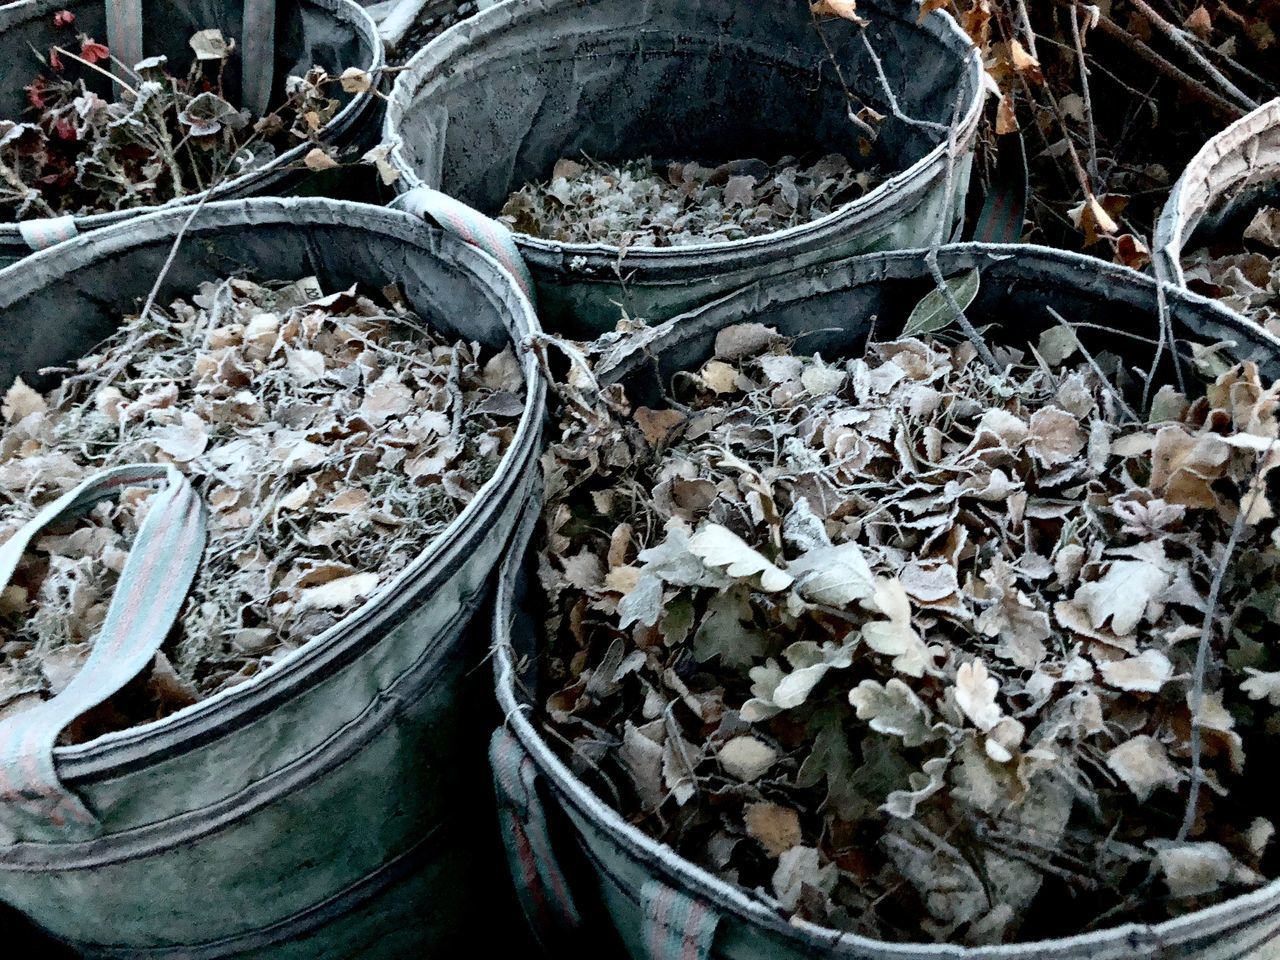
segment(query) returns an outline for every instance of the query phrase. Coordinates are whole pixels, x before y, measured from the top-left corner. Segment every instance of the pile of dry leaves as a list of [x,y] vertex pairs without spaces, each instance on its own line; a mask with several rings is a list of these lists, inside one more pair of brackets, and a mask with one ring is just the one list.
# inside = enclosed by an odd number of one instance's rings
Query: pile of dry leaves
[[547,455],[548,499],[539,568],[547,600],[543,725],[576,770],[635,824],[718,876],[751,890],[782,913],[887,940],[986,944],[1070,934],[1127,920],[1157,921],[1249,889],[1275,873],[1271,792],[1265,758],[1280,727],[1280,658],[1266,641],[1280,602],[1278,528],[1260,479],[1278,463],[1276,396],[1251,364],[1226,368],[1216,350],[1199,350],[1203,397],[1161,388],[1142,418],[1114,390],[1125,369],[1114,354],[1086,352],[1065,323],[1018,350],[997,346],[998,374],[976,359],[973,346],[924,335],[871,344],[855,359],[803,355],[770,328],[750,323],[721,331],[712,360],[674,378],[661,408],[632,407],[618,385],[598,390],[588,376],[565,388],[560,438]]
[[524,186],[509,197],[500,219],[518,233],[569,243],[599,243],[620,246],[668,247],[706,242],[729,241],[767,234],[817,219],[862,196],[881,181],[873,171],[856,171],[844,157],[834,153],[807,164],[788,156],[773,165],[754,159],[733,161],[712,167],[693,162],[668,164],[663,175],[650,157],[617,166],[588,159],[584,163],[564,158],[557,163],[549,181]]
[[[1230,308],[1248,317],[1273,334],[1280,335],[1280,208],[1262,207],[1255,215],[1244,230],[1243,243],[1230,245],[1234,250],[1215,246],[1201,249],[1184,256],[1182,263],[1188,286],[1195,291],[1218,299]],[[1258,248],[1261,252],[1246,251],[1245,246]]]
[[[173,71],[165,56],[151,57],[135,65],[119,64],[106,46],[82,33],[77,39],[71,12],[54,14],[54,25],[68,34],[66,44],[51,47],[40,75],[26,88],[32,119],[0,121],[0,216],[11,221],[68,214],[81,215],[156,205],[201,192],[271,162],[279,153],[312,140],[340,109],[340,102],[325,92],[335,81],[316,67],[303,76],[287,78],[287,101],[267,117],[255,118],[226,99],[222,80],[237,46],[215,29],[199,31],[190,40],[194,58],[183,76]],[[115,99],[106,99],[95,90],[110,88]],[[124,71],[127,81],[111,76],[112,69]],[[365,84],[367,75],[345,78]]]
[[[209,509],[209,541],[191,595],[150,676],[77,726],[70,736],[81,739],[155,718],[251,677],[338,621],[391,581],[460,512],[489,477],[509,444],[523,407],[521,370],[511,350],[486,357],[477,344],[445,341],[401,307],[384,308],[352,290],[324,296],[314,278],[265,286],[238,279],[206,284],[193,299],[128,321],[44,396],[16,381],[5,394],[0,439],[0,542],[39,509],[103,467],[140,462],[174,462],[193,482]],[[150,493],[140,488],[99,506],[83,521],[41,537],[0,599],[0,716],[62,689],[87,656]]]

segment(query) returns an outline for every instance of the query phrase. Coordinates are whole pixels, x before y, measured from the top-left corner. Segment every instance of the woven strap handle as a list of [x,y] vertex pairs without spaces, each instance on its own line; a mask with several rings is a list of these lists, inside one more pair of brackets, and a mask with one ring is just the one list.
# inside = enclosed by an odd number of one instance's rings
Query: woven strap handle
[[163,481],[164,488],[154,495],[123,568],[101,628],[85,663],[63,690],[49,700],[0,721],[0,820],[20,839],[55,841],[96,836],[101,831],[96,817],[57,776],[53,747],[65,726],[108,699],[151,664],[179,612],[197,570],[206,539],[205,509],[186,477],[169,465],[132,465],[102,471],[46,507],[0,547],[0,590],[10,582],[27,547],[47,525],[82,514],[99,501],[119,495],[126,488]]
[[644,944],[648,960],[709,960],[719,915],[704,903],[677,891],[656,879],[651,879],[644,884],[641,891]]
[[565,877],[554,854],[537,785],[537,768],[513,733],[501,726],[491,738],[490,755],[497,796],[500,825],[507,852],[510,870],[523,911],[536,937],[543,946],[549,949],[581,926],[581,919]]
[[[241,35],[239,39],[242,75],[242,106],[261,118],[268,111],[274,72],[276,0],[244,0]],[[108,46],[116,63],[113,69],[120,79],[128,81],[130,69],[145,58],[143,39],[143,0],[106,0],[105,7]]]
[[258,118],[269,113],[274,74],[276,11],[276,0],[245,0],[240,48],[242,77],[242,106]]
[[533,278],[510,231],[501,224],[450,196],[428,187],[416,187],[397,198],[393,206],[432,221],[445,230],[493,257],[511,276],[529,301],[536,304],[536,299]]

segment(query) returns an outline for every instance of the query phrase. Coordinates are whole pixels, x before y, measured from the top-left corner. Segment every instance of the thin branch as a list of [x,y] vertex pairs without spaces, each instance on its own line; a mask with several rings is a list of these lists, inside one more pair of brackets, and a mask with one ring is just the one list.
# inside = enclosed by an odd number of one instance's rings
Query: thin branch
[[881,60],[867,36],[867,32],[864,26],[859,31],[861,41],[875,68],[878,79],[893,116],[900,121],[906,124],[947,134],[950,128],[945,125],[936,122],[917,119],[909,116],[902,111],[895,95],[890,86]]
[[[1247,111],[1223,97],[1163,58],[1146,44],[1118,25],[1108,17],[1104,15],[1099,17],[1097,29],[1110,38],[1119,42],[1149,65],[1179,84],[1190,94],[1231,119],[1237,119],[1243,116]],[[1059,6],[1076,7],[1074,0],[1054,0]]]
[[1166,20],[1144,0],[1130,0],[1135,8],[1154,26],[1197,65],[1225,92],[1248,110],[1255,109],[1260,105],[1249,97],[1207,60],[1186,37],[1183,31]]
[[1088,144],[1088,170],[1091,180],[1091,189],[1095,192],[1102,189],[1103,184],[1099,173],[1097,141],[1089,79],[1089,70],[1084,51],[1082,35],[1079,25],[1079,10],[1073,9],[1070,16],[1072,35],[1079,67],[1084,117]]
[[[1180,842],[1185,840],[1193,827],[1201,788],[1203,782],[1201,716],[1210,642],[1222,586],[1247,518],[1251,515],[1265,486],[1260,470],[1253,475],[1251,494],[1239,510],[1221,558],[1214,573],[1197,649],[1189,707],[1191,712],[1190,747],[1192,766],[1187,804],[1177,838]],[[1259,459],[1259,468],[1271,454],[1280,440],[1273,439]]]

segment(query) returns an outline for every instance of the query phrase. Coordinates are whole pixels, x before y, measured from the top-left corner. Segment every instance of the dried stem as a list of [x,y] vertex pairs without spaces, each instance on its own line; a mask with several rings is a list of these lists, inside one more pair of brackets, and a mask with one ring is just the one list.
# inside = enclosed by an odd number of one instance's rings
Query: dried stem
[[[1142,60],[1181,86],[1190,94],[1231,119],[1237,119],[1247,112],[1209,88],[1162,57],[1146,44],[1118,25],[1107,16],[1099,16],[1097,28],[1108,37],[1121,43]],[[1054,0],[1057,5],[1074,9],[1077,5],[1074,0]]]
[[136,99],[140,97],[139,91],[123,80],[108,71],[104,70],[93,63],[61,47],[53,47],[58,54],[67,57],[96,72],[112,81]]
[[1193,682],[1189,702],[1191,717],[1190,739],[1191,769],[1188,798],[1182,823],[1177,835],[1179,841],[1185,840],[1194,825],[1200,791],[1203,783],[1201,717],[1210,644],[1220,595],[1225,578],[1247,519],[1252,513],[1265,488],[1260,469],[1262,464],[1271,455],[1279,441],[1273,439],[1259,458],[1259,470],[1255,472],[1250,495],[1240,508],[1214,573],[1210,588],[1193,670]]
[[1166,20],[1143,0],[1131,0],[1134,7],[1154,26],[1208,75],[1229,96],[1248,110],[1256,109],[1259,104],[1249,97],[1207,60],[1188,39],[1183,31]]
[[1089,68],[1084,51],[1082,35],[1079,25],[1079,10],[1072,9],[1070,18],[1072,34],[1080,73],[1081,91],[1089,154],[1087,168],[1090,176],[1093,193],[1102,189],[1102,179],[1099,172],[1097,141],[1089,79]]

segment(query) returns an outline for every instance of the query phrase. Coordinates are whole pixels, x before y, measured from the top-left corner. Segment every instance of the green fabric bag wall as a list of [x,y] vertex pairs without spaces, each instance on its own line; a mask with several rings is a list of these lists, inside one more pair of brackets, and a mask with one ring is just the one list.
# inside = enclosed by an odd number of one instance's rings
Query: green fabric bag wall
[[[534,360],[517,347],[537,327],[532,308],[496,261],[404,213],[354,204],[295,199],[232,201],[207,205],[191,221],[160,293],[160,303],[228,274],[266,281],[316,275],[327,290],[398,284],[415,313],[436,330],[498,349],[516,343],[525,381],[525,409],[497,471],[449,527],[364,606],[255,677],[164,719],[78,745],[51,749],[50,788],[90,817],[82,828],[75,813],[42,819],[16,794],[0,800],[0,899],[86,956],[124,958],[396,958],[446,950],[470,933],[479,904],[494,904],[492,876],[502,869],[483,757],[492,701],[481,665],[486,641],[469,626],[488,600],[494,570],[528,495],[539,443],[545,386]],[[0,274],[0,381],[75,359],[95,344],[149,291],[191,212],[176,210],[151,215],[62,244]],[[177,559],[162,571],[178,590],[185,561]]]

